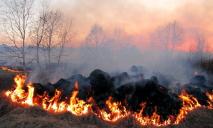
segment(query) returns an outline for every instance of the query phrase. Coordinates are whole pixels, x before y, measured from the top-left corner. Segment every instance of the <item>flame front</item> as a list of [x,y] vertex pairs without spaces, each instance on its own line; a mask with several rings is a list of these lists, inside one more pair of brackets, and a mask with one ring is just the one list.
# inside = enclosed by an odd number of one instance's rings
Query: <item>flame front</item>
[[8,91],[6,92],[6,96],[10,97],[12,101],[13,102],[17,102],[22,103],[26,102],[24,100],[27,96],[23,88],[25,83],[26,77],[25,75],[17,75],[14,79],[14,80],[16,87],[14,91]]
[[200,104],[196,98],[188,94],[184,91],[180,94],[179,98],[180,97],[181,98],[183,103],[183,107],[181,108],[179,113],[176,119],[175,124],[179,124],[186,116],[189,112],[202,106]]
[[18,70],[17,70],[4,66],[0,66],[0,69],[7,72],[18,73],[20,73],[24,71]]
[[[96,115],[101,119],[108,122],[113,123],[125,118],[129,116],[133,117],[139,124],[143,125],[161,126],[172,125],[176,125],[180,123],[186,116],[189,112],[197,108],[204,107],[200,104],[196,98],[189,94],[184,91],[178,96],[182,102],[182,107],[179,111],[179,114],[175,116],[172,115],[167,118],[169,119],[162,121],[160,116],[157,112],[157,107],[156,105],[155,110],[151,116],[147,116],[143,115],[146,107],[146,103],[141,103],[141,109],[139,113],[132,112],[127,110],[125,106],[122,105],[122,103],[113,101],[113,97],[109,97],[105,102],[105,109],[99,109],[95,113],[92,108],[95,102],[91,103],[92,97],[87,101],[82,100],[78,97],[79,89],[79,85],[77,81],[75,82],[73,91],[71,93],[71,97],[63,100],[61,97],[63,93],[59,90],[55,90],[54,96],[50,97],[47,92],[42,95],[35,94],[35,89],[32,83],[26,83],[26,79],[27,79],[26,75],[17,75],[14,79],[15,85],[15,89],[11,91],[11,90],[5,92],[5,95],[10,98],[12,102],[25,106],[37,106],[49,112],[56,113],[60,113],[69,112],[77,116],[81,116],[86,115],[92,113]],[[213,97],[213,92],[209,92],[205,94],[208,98],[209,106],[206,107],[212,109]]]
[[209,109],[213,109],[213,91],[211,92],[207,92],[206,95],[208,97],[209,101],[208,100],[209,106],[208,107]]
[[120,102],[115,102],[111,101],[114,99],[112,97],[108,97],[110,98],[106,101],[106,105],[109,110],[109,112],[105,111],[104,109],[100,110],[100,114],[98,116],[102,119],[108,122],[115,122],[122,119],[126,117],[130,114],[126,109],[124,106],[122,106]]
[[10,98],[12,102],[19,103],[22,105],[33,106],[39,106],[43,108],[43,109],[47,111],[56,113],[69,112],[77,116],[85,115],[89,113],[89,109],[91,106],[92,105],[88,104],[82,100],[81,101],[78,97],[77,99],[78,91],[78,82],[75,83],[75,87],[71,97],[70,98],[70,103],[68,103],[65,101],[61,101],[61,92],[60,90],[56,90],[54,96],[50,98],[47,93],[46,91],[43,96],[36,95],[34,94],[34,90],[35,90],[31,83],[27,84],[27,91],[24,90],[25,80],[26,82],[26,76],[24,75],[17,75],[14,79],[14,80],[16,87],[14,91],[7,91],[6,90],[5,95]]
[[26,87],[28,87],[28,95],[25,102],[24,103],[28,105],[32,106],[35,104],[33,104],[34,90],[34,86],[33,88],[31,84],[30,84]]
[[72,93],[72,95],[70,99],[70,103],[68,107],[68,111],[69,111],[73,114],[77,116],[85,115],[89,113],[89,108],[90,110],[91,105],[86,103],[86,102],[77,98],[79,86],[77,81],[76,83],[75,81],[74,90]]
[[164,126],[168,125],[172,123],[170,118],[167,120],[163,122],[162,123],[160,119],[160,115],[158,115],[156,111],[157,111],[155,107],[155,112],[150,116],[144,116],[143,113],[146,106],[146,103],[142,103],[141,106],[142,107],[140,112],[138,113],[136,113],[133,115],[138,122],[142,125],[144,126],[147,125],[160,126]]

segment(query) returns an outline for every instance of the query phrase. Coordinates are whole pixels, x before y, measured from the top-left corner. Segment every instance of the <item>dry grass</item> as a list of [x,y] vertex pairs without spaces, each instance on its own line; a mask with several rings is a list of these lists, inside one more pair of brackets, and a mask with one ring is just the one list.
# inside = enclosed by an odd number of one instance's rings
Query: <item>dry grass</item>
[[[6,99],[2,96],[0,98],[0,128],[131,128],[142,128],[142,126],[138,125],[131,119],[126,119],[117,123],[117,124],[112,125],[102,121],[95,117],[96,116],[78,117],[74,116],[69,113],[54,115],[56,114],[51,114],[44,111],[40,109],[35,107],[31,108],[23,108],[17,105],[13,104],[12,104]],[[167,128],[213,128],[213,110],[200,109],[193,112],[188,115],[187,117],[180,125],[176,126],[170,126]],[[5,90],[3,89],[11,88],[12,83],[13,74],[0,71],[0,91]]]
[[[80,117],[76,117],[68,113],[57,115],[48,113],[38,108],[23,108],[16,106],[7,113],[0,117],[0,128],[67,128],[69,127],[76,128],[126,128],[132,127],[133,128],[139,128],[143,126],[136,125],[136,123],[130,119],[122,121],[116,125],[111,125],[103,122],[99,120],[95,117],[94,116]],[[176,126],[170,126],[167,128],[213,128],[213,111],[211,110],[200,109],[195,111],[188,115],[188,116],[180,125]],[[3,110],[1,109],[0,109],[1,112]]]

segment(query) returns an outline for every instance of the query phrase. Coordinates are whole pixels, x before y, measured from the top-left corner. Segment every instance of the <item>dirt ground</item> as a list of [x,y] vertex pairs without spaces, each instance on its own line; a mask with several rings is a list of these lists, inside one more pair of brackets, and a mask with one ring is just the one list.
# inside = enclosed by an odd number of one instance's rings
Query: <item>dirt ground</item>
[[[74,116],[69,113],[59,114],[58,115],[54,114],[54,115],[35,107],[23,108],[15,104],[11,104],[3,95],[4,90],[11,88],[13,84],[13,80],[12,79],[14,75],[13,73],[3,72],[5,71],[0,71],[0,90],[1,94],[0,99],[0,128],[140,128],[145,127],[139,125],[130,118],[124,120],[119,122],[116,124],[108,124],[91,115],[90,116],[82,117],[78,117]],[[194,111],[188,115],[184,121],[180,124],[176,126],[168,126],[168,128],[213,128],[213,110],[200,109]],[[151,127],[153,126],[148,126]]]

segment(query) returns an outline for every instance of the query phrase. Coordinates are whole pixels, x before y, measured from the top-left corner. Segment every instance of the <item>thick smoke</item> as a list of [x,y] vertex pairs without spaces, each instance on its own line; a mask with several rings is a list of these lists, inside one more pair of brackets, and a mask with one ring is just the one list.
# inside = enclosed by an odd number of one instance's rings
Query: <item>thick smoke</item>
[[[88,76],[93,70],[98,69],[111,73],[111,75],[115,75],[119,73],[126,72],[133,77],[138,73],[143,74],[144,79],[148,79],[155,75],[159,80],[160,84],[167,85],[175,85],[178,83],[187,83],[192,76],[196,72],[200,72],[199,70],[194,68],[192,64],[193,57],[190,55],[193,53],[184,52],[180,52],[176,50],[172,50],[167,47],[165,48],[157,48],[151,45],[148,48],[147,46],[137,47],[132,44],[133,39],[123,36],[119,36],[114,33],[110,35],[107,35],[102,28],[96,25],[95,28],[91,28],[91,32],[85,40],[84,44],[80,47],[76,48],[71,48],[67,47],[64,52],[67,56],[63,56],[63,63],[59,65],[55,64],[45,66],[45,56],[40,67],[35,66],[30,74],[30,80],[34,82],[39,82],[44,83],[51,82],[53,83],[57,81],[61,78],[68,78],[75,74],[82,74]],[[102,39],[93,38],[94,36],[103,37]],[[59,49],[54,49],[56,55],[58,50]],[[160,45],[166,45],[163,41]],[[45,50],[41,54],[46,55]],[[93,29],[99,30],[95,33]],[[126,79],[122,82],[128,82]],[[97,42],[97,44],[93,44],[93,42]],[[102,33],[102,35],[99,34]]]

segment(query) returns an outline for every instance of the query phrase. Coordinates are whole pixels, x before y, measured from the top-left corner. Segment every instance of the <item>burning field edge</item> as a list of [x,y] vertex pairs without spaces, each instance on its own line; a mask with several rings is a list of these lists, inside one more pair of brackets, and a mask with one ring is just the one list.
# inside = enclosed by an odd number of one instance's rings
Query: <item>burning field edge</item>
[[27,110],[31,109],[35,109],[39,111],[46,111],[50,114],[55,116],[66,115],[70,115],[78,119],[82,118],[84,120],[90,118],[95,119],[105,124],[116,125],[121,124],[119,123],[124,122],[128,119],[128,124],[136,124],[139,126],[153,126],[157,127],[164,126],[174,126],[178,125],[184,121],[188,114],[195,110],[198,111],[205,109],[205,111],[212,111],[213,107],[213,94],[212,90],[205,92],[205,96],[208,97],[206,103],[200,103],[198,99],[194,96],[185,90],[183,90],[178,94],[178,98],[181,102],[180,108],[177,114],[166,116],[168,117],[164,118],[157,112],[158,106],[154,106],[151,114],[147,113],[147,106],[148,102],[140,102],[140,111],[135,111],[124,104],[120,101],[116,100],[113,96],[109,96],[104,102],[104,107],[100,107],[97,102],[95,98],[91,97],[86,98],[86,100],[78,97],[79,93],[79,87],[81,86],[78,81],[75,81],[71,92],[70,93],[70,97],[63,97],[63,91],[59,89],[54,90],[54,94],[52,95],[45,91],[39,93],[37,88],[34,83],[29,82],[26,74],[19,72],[15,70],[10,70],[5,68],[4,70],[17,73],[14,79],[14,88],[9,89],[3,92],[3,98],[8,102],[14,106],[26,109]]

